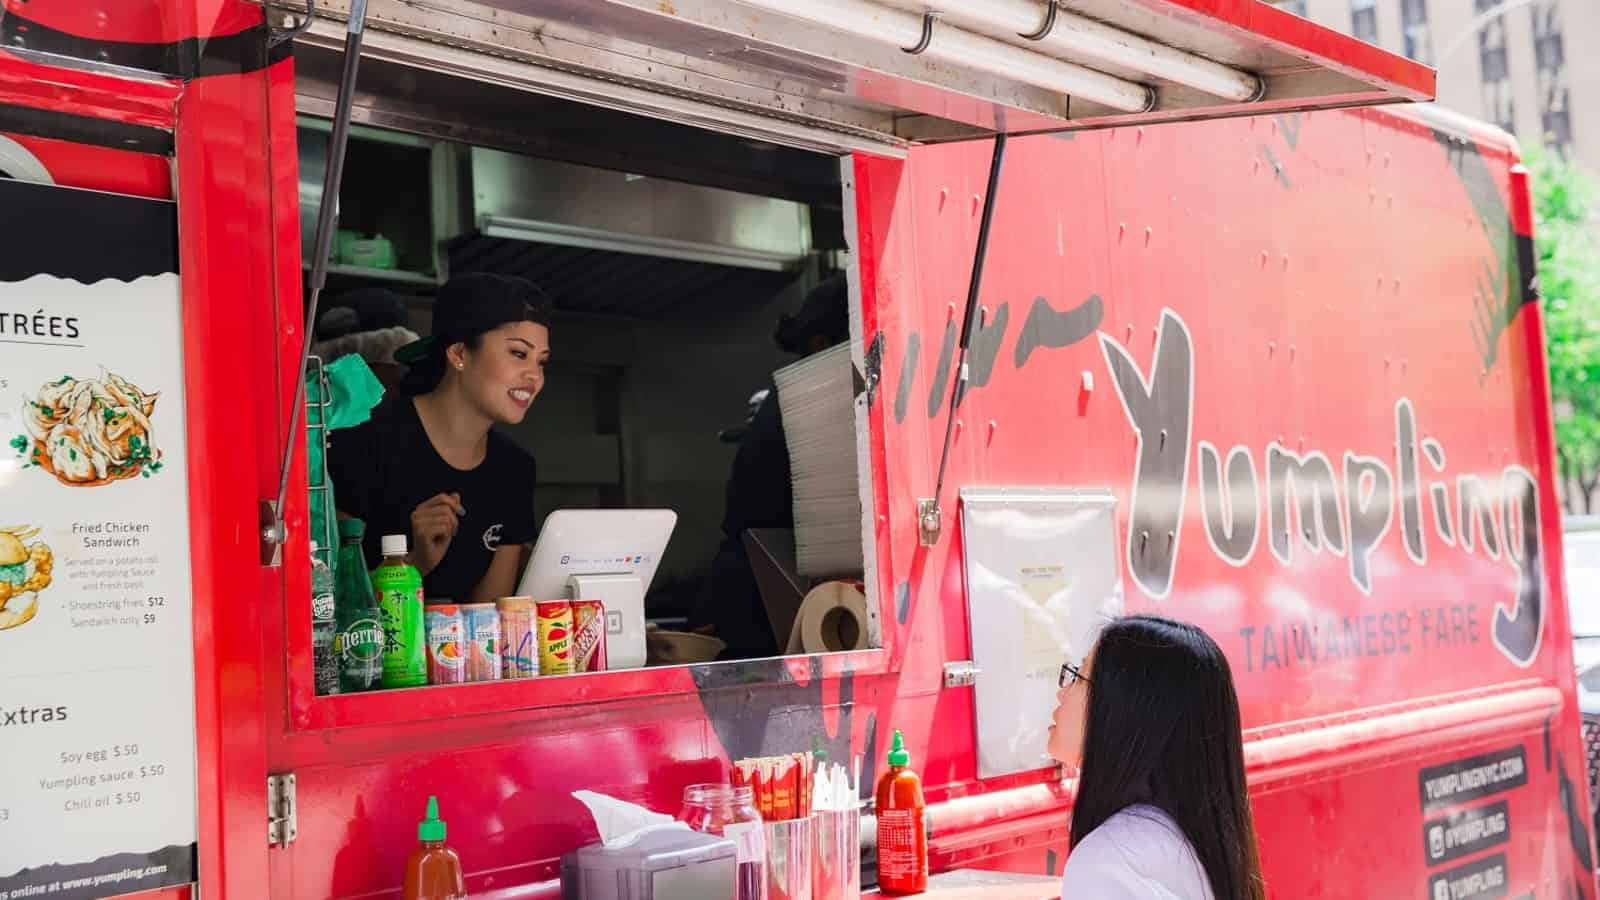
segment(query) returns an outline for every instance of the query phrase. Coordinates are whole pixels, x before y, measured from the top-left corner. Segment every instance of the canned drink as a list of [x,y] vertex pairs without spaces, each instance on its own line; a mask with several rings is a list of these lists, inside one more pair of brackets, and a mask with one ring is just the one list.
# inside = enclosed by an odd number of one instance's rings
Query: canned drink
[[572,604],[565,600],[555,601],[541,601],[536,604],[537,626],[540,674],[545,675],[565,675],[574,673],[572,634],[574,627],[574,618]]
[[574,623],[573,638],[573,664],[575,673],[607,671],[605,607],[601,601],[578,600],[572,602]]
[[500,620],[495,603],[462,605],[467,654],[466,665],[466,680],[470,682],[497,680],[502,679],[502,646]]
[[435,605],[426,607],[425,613],[427,640],[427,664],[429,684],[436,685],[464,683],[467,679],[466,662],[466,642],[465,621],[460,607],[453,605]]
[[535,605],[531,598],[523,597],[501,598],[496,604],[500,619],[503,673],[505,678],[510,679],[533,677],[540,675]]

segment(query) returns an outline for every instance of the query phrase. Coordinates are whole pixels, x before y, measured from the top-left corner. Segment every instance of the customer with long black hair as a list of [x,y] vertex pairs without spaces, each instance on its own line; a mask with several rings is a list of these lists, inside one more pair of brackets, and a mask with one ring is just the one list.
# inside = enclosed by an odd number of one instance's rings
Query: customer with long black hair
[[1062,899],[1261,900],[1264,896],[1244,770],[1240,713],[1229,664],[1216,643],[1197,627],[1154,616],[1130,616],[1108,624],[1082,667],[1065,664],[1048,748],[1053,758],[1080,770],[1071,826],[1071,850],[1063,878]]

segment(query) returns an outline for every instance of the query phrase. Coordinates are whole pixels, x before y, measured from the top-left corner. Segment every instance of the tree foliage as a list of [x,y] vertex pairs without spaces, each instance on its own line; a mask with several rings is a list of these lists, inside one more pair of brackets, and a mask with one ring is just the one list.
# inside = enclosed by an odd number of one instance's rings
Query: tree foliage
[[1539,286],[1542,297],[1554,410],[1558,459],[1563,483],[1563,501],[1568,513],[1595,513],[1596,487],[1600,485],[1600,205],[1600,186],[1586,171],[1544,150],[1527,153],[1536,222]]

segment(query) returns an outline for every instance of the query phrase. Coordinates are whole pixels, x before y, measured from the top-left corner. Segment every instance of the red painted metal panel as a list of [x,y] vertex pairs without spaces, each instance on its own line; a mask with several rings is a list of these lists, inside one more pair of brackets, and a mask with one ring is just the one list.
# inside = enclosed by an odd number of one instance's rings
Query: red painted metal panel
[[[436,792],[463,847],[471,847],[474,892],[552,878],[556,856],[593,837],[592,827],[568,793],[582,786],[675,813],[685,784],[724,778],[731,757],[806,745],[814,735],[842,735],[832,746],[860,746],[865,739],[859,719],[852,720],[851,703],[877,708],[889,698],[876,681],[809,677],[794,685],[729,685],[642,702],[601,704],[451,717],[383,727],[354,727],[304,732],[279,747],[298,775],[301,839],[294,847],[274,853],[274,884],[293,884],[288,896],[345,896],[393,886],[401,854],[409,845],[417,816],[415,802]],[[402,702],[403,695],[389,694],[390,702]]]
[[0,132],[0,136],[13,140],[28,150],[43,163],[56,183],[82,188],[163,199],[172,199],[173,175],[170,160],[161,156],[100,147],[60,140]]
[[[1314,898],[1440,896],[1429,892],[1430,880],[1457,865],[1491,861],[1502,853],[1509,896],[1592,896],[1594,877],[1580,862],[1580,852],[1593,856],[1586,829],[1573,830],[1571,815],[1584,813],[1566,804],[1575,787],[1584,810],[1582,763],[1558,746],[1553,751],[1549,732],[1532,727],[1469,744],[1460,744],[1403,765],[1375,768],[1359,777],[1328,779],[1256,797],[1255,810],[1262,860],[1271,865],[1266,877],[1270,896]],[[1526,761],[1528,786],[1488,795],[1475,808],[1491,810],[1503,801],[1510,833],[1490,851],[1434,865],[1425,875],[1420,862],[1429,855],[1429,827],[1444,823],[1444,814],[1417,814],[1418,769],[1478,753],[1494,753],[1517,747]]]
[[50,28],[100,40],[154,43],[165,43],[182,37],[183,4],[174,3],[169,0],[133,0],[125,2],[55,0],[57,2],[39,2],[35,0],[4,0],[2,8],[5,14],[24,17]]
[[175,106],[182,88],[178,83],[158,80],[139,80],[81,71],[68,71],[22,59],[0,51],[0,103],[15,105],[170,130],[174,125]]
[[287,396],[278,366],[284,332],[295,328],[277,319],[279,254],[269,162],[268,125],[269,74],[259,71],[189,82],[178,111],[177,149],[189,433],[200,787],[200,892],[208,896],[260,896],[268,880],[265,787],[268,734],[276,729],[277,707],[268,704],[264,686],[276,669],[265,655],[261,636],[267,622],[281,621],[282,569],[261,569],[257,555],[257,500],[275,491],[278,455],[275,410],[268,398]]
[[[1496,476],[1508,462],[1542,468],[1531,442],[1528,366],[1519,343],[1500,340],[1502,358],[1490,373],[1474,352],[1472,302],[1490,246],[1462,183],[1449,169],[1445,149],[1432,139],[1394,140],[1356,114],[1313,114],[1292,122],[1193,125],[1181,130],[1127,130],[1075,141],[1029,139],[1016,143],[996,220],[995,275],[985,295],[994,329],[1004,329],[991,383],[975,390],[963,407],[945,508],[954,507],[954,485],[1011,482],[1110,485],[1130,503],[1135,437],[1105,367],[1102,343],[1126,345],[1143,372],[1148,370],[1164,307],[1186,318],[1196,356],[1193,440],[1249,446],[1258,460],[1273,441],[1293,450],[1392,455],[1395,401],[1411,396],[1422,432],[1448,448],[1448,469]],[[911,179],[910,217],[943,226],[915,228],[917,267],[904,273],[935,301],[910,306],[888,330],[887,372],[902,368],[912,332],[921,337],[921,365],[910,375],[914,399],[927,396],[951,313],[939,292],[964,283],[976,195],[985,149],[920,150],[947,164],[933,179]],[[1305,611],[1311,589],[1329,609],[1375,607],[1400,598],[1390,593],[1367,598],[1349,576],[1349,554],[1297,552],[1285,565],[1260,548],[1242,572],[1208,551],[1192,465],[1189,504],[1177,535],[1177,586],[1249,626],[1251,606]],[[1432,537],[1432,550],[1449,564],[1414,569],[1392,538],[1375,549],[1373,570],[1392,568],[1414,588],[1440,578],[1427,593],[1446,596],[1475,584],[1514,587],[1515,573],[1502,554],[1457,550]],[[1424,658],[1420,649],[1370,666],[1392,667],[1397,678],[1366,677],[1358,700],[1374,703],[1521,675],[1520,667],[1498,655],[1471,671]],[[1249,726],[1318,715],[1350,703],[1350,696],[1284,687],[1258,673],[1287,667],[1255,642],[1256,654],[1239,658]],[[889,455],[912,464],[891,468],[890,516],[903,524],[897,543],[914,545],[913,499],[932,485],[922,465],[945,413],[914,403]],[[1038,297],[1058,311],[1100,308],[1097,329],[1059,350],[1022,347],[1016,340]],[[1440,335],[1440,309],[1416,300],[1425,292],[1467,298],[1456,335]],[[1022,417],[1056,424],[1060,451],[1034,440]],[[1475,439],[1490,414],[1503,423],[1494,446]],[[1257,598],[1205,594],[1255,583]],[[1186,160],[1180,167],[1169,159],[1181,132]],[[1195,170],[1225,174],[1210,186],[1192,176]],[[1492,611],[1485,600],[1473,622],[1482,629]],[[1085,372],[1096,382],[1093,393],[1080,390]]]
[[[463,847],[470,847],[473,895],[553,879],[556,857],[595,836],[570,791],[585,787],[675,813],[685,784],[725,778],[732,758],[809,746],[819,736],[836,755],[865,744],[872,720],[863,721],[859,712],[892,704],[892,685],[882,676],[842,675],[846,660],[827,660],[828,676],[809,662],[778,663],[785,676],[749,668],[760,676],[713,684],[710,668],[633,673],[686,682],[674,693],[643,699],[463,712],[450,697],[474,693],[443,688],[342,699],[406,707],[422,697],[437,713],[427,718],[394,713],[388,722],[303,730],[275,744],[274,769],[294,769],[299,783],[301,841],[272,855],[273,881],[288,896],[347,896],[391,887],[418,816],[414,801],[436,792]],[[582,678],[552,678],[547,685],[490,685],[486,696],[514,697],[494,687],[555,688],[584,683]]]
[[[1508,854],[1513,893],[1544,883],[1593,885],[1585,807],[1563,803],[1582,776],[1567,620],[1553,567],[1558,539],[1538,312],[1520,287],[1509,148],[1410,114],[1330,112],[1011,142],[982,298],[989,323],[974,390],[963,403],[944,509],[960,485],[1055,484],[1110,487],[1120,496],[1126,605],[1200,622],[1229,652],[1244,706],[1261,833],[1300,835],[1263,843],[1272,896],[1386,896],[1425,891],[1429,877],[1417,793],[1420,767],[1541,734],[1564,764],[1531,766],[1527,785],[1510,792],[1517,837]],[[952,376],[940,360],[970,263],[988,147],[917,148],[907,163],[861,162],[863,255],[875,260],[870,281],[885,342],[883,403],[895,403],[886,441],[888,515],[895,548],[916,547],[915,498],[928,495],[945,413],[936,389]],[[1177,509],[1170,532],[1135,528],[1140,443],[1111,366],[1125,352],[1136,373],[1122,388],[1141,391],[1160,350],[1170,366],[1177,346],[1193,350],[1192,396],[1161,396],[1146,442],[1173,441],[1182,477],[1141,486],[1166,504],[1149,522]],[[1322,452],[1336,475],[1335,517],[1319,552],[1299,533],[1315,518],[1293,523],[1279,554],[1266,533],[1268,457]],[[1230,564],[1204,511],[1199,461],[1202,443],[1248,455],[1258,486],[1255,552]],[[949,539],[911,580],[912,642],[937,632],[919,616],[939,618],[947,652],[959,649],[948,614],[962,606]],[[1343,483],[1347,461],[1370,457],[1390,469],[1391,526],[1358,555],[1350,510],[1376,497],[1372,481],[1351,493]],[[1536,544],[1524,544],[1521,522],[1499,504],[1524,471],[1537,492]],[[1459,496],[1476,479],[1493,491],[1469,549],[1460,531]],[[1402,399],[1416,420],[1417,485],[1403,485],[1398,419]],[[1342,802],[1387,796],[1386,817],[1349,827]],[[1448,539],[1431,506],[1435,484],[1444,489],[1454,523]],[[1306,804],[1326,809],[1314,844],[1298,831]],[[1536,645],[1517,644],[1516,616],[1541,616]],[[1406,490],[1413,490],[1420,548],[1408,548]],[[945,737],[951,724],[936,718],[913,742]],[[929,661],[906,660],[906,682],[928,674]],[[1518,594],[1542,582],[1542,612]]]
[[[275,371],[273,301],[270,197],[257,181],[266,169],[263,74],[191,83],[124,79],[81,70],[58,69],[0,54],[0,105],[177,133],[185,361],[188,373],[192,557],[194,573],[201,884],[208,895],[259,896],[266,879],[264,766],[266,713],[262,703],[261,605],[255,598],[254,508],[259,486],[239,476],[238,461],[251,465],[275,455],[275,447],[261,448],[255,431],[259,417],[243,399],[266,393],[254,385]],[[167,158],[28,134],[13,137],[37,156],[60,184],[162,197],[171,197],[174,185]],[[187,888],[146,895],[176,899],[192,895]],[[126,20],[149,25],[148,16]]]
[[261,7],[241,0],[86,0],[3,0],[0,4],[0,16],[13,15],[40,26],[73,35],[90,41],[160,45],[196,38],[205,38],[236,33],[257,26],[262,22]]
[[[989,153],[983,145],[914,149],[908,161],[853,160],[865,338],[883,338],[883,364],[869,418],[884,650],[850,658],[609,675],[600,678],[320,699],[310,698],[305,544],[291,545],[282,568],[261,569],[255,559],[255,501],[276,489],[279,434],[300,342],[299,238],[290,64],[234,75],[132,88],[0,57],[0,101],[169,128],[176,103],[189,402],[201,785],[201,893],[220,896],[328,897],[392,893],[425,794],[439,793],[476,891],[494,897],[553,896],[553,860],[592,835],[567,793],[586,786],[673,811],[683,784],[720,775],[734,757],[802,748],[819,736],[835,758],[867,752],[869,781],[889,728],[904,729],[929,787],[937,864],[1053,871],[1060,864],[1070,786],[1051,771],[978,781],[971,692],[941,689],[941,665],[971,653],[963,579],[955,490],[966,484],[1099,484],[1119,494],[1127,604],[1200,621],[1232,658],[1245,707],[1263,853],[1273,896],[1415,895],[1430,878],[1418,793],[1421,768],[1518,745],[1527,760],[1527,784],[1503,791],[1515,829],[1506,850],[1513,887],[1585,884],[1582,779],[1553,487],[1548,393],[1537,310],[1516,298],[1515,239],[1529,236],[1510,149],[1482,132],[1445,133],[1416,116],[1333,113],[1015,140],[1001,192],[985,292],[987,363],[961,408],[940,546],[918,546],[914,502],[932,490],[950,373],[936,379],[970,264]],[[1324,452],[1341,475],[1345,451],[1396,463],[1398,398],[1447,458],[1436,467],[1419,455],[1426,565],[1412,560],[1399,516],[1372,549],[1367,590],[1353,575],[1349,491],[1337,496],[1344,552],[1314,551],[1292,531],[1287,563],[1273,556],[1266,533],[1242,566],[1223,560],[1202,510],[1198,443],[1248,447],[1259,480],[1271,447]],[[1122,349],[1143,374],[1180,321],[1194,353],[1194,406],[1187,439],[1170,589],[1154,588],[1150,540],[1137,541],[1130,516],[1140,451],[1109,362]],[[1542,566],[1519,572],[1504,511],[1470,549],[1444,541],[1430,505],[1435,482],[1455,504],[1466,474],[1496,484],[1517,466],[1535,476]],[[1208,0],[1137,0],[1225,21],[1289,45],[1310,40],[1301,23],[1259,4]],[[1542,641],[1525,665],[1494,644],[1495,613],[1514,611],[1523,573],[1545,583]],[[218,0],[118,32],[121,40],[160,40],[256,25],[239,4]],[[299,775],[301,839],[279,851],[265,847],[265,774],[290,769]],[[76,172],[90,156],[41,143],[45,164]],[[1355,66],[1378,65],[1341,40],[1320,49]],[[303,534],[304,497],[295,496],[287,518]]]
[[[1452,491],[1457,470],[1487,478],[1509,465],[1547,473],[1524,338],[1537,313],[1510,299],[1513,280],[1496,248],[1509,230],[1507,148],[1454,142],[1413,117],[1343,113],[1016,141],[1002,191],[986,304],[992,365],[962,406],[946,509],[960,484],[1107,484],[1121,496],[1125,539],[1139,451],[1107,361],[1115,343],[1148,372],[1166,307],[1183,317],[1196,354],[1192,444],[1248,445],[1259,471],[1271,444],[1343,461],[1343,451],[1393,459],[1397,397],[1410,399],[1421,438],[1440,441]],[[362,852],[366,845],[406,844],[415,811],[371,798],[437,792],[469,822],[461,843],[478,888],[498,896],[553,896],[553,859],[588,837],[574,809],[536,815],[514,798],[532,788],[557,805],[578,783],[672,810],[681,784],[719,772],[734,755],[791,748],[818,728],[854,751],[879,746],[887,726],[906,730],[930,789],[936,863],[1051,870],[1061,862],[1069,789],[1049,772],[978,782],[970,693],[940,689],[941,664],[969,653],[958,521],[952,514],[938,548],[917,546],[914,500],[930,491],[945,409],[935,376],[975,238],[988,149],[956,146],[915,150],[909,161],[855,160],[866,336],[884,335],[884,363],[872,413],[872,452],[888,463],[874,475],[889,660],[882,674],[787,670],[789,679],[716,668],[620,676],[666,692],[688,680],[697,692],[641,701],[601,679],[289,702],[298,731],[278,745],[273,763],[301,774],[302,842],[273,856],[273,885],[295,897],[393,890],[397,860]],[[1411,562],[1398,523],[1371,550],[1371,594],[1353,580],[1350,556],[1294,544],[1287,564],[1272,556],[1265,534],[1248,564],[1231,567],[1210,546],[1192,464],[1171,589],[1163,598],[1142,587],[1123,548],[1130,609],[1155,609],[1202,622],[1230,651],[1244,699],[1262,834],[1297,833],[1306,817],[1325,825],[1310,868],[1305,844],[1263,838],[1273,896],[1365,896],[1370,884],[1421,890],[1432,872],[1419,848],[1425,816],[1413,798],[1422,767],[1519,741],[1531,747],[1527,784],[1507,791],[1518,838],[1507,858],[1515,885],[1585,879],[1573,834],[1588,836],[1585,823],[1562,806],[1562,761],[1579,760],[1562,598],[1549,593],[1541,650],[1526,668],[1492,643],[1494,609],[1513,606],[1517,576],[1503,519],[1491,522],[1500,558],[1445,543],[1423,507],[1428,565]],[[1264,626],[1313,621],[1319,612],[1341,619],[1334,658],[1277,635],[1266,650]],[[1364,820],[1366,796],[1390,798],[1384,833],[1326,824]],[[1383,613],[1414,615],[1405,643],[1383,639]],[[1472,324],[1483,309],[1498,310],[1477,346]],[[496,701],[537,708],[554,696],[567,707],[489,711]],[[1548,732],[1553,764],[1543,765],[1540,734]],[[333,852],[306,836],[336,835]]]
[[472,849],[472,891],[557,877],[549,850],[575,847],[597,837],[582,808],[569,792],[598,785],[625,799],[676,810],[683,785],[725,777],[725,767],[716,760],[698,704],[688,697],[607,727],[572,728],[563,717],[552,718],[540,730],[519,733],[505,728],[498,740],[488,736],[465,747],[399,745],[331,765],[298,767],[302,836],[316,835],[321,847],[296,848],[293,896],[349,896],[395,884],[414,842],[414,827],[429,794],[438,796],[454,842]]

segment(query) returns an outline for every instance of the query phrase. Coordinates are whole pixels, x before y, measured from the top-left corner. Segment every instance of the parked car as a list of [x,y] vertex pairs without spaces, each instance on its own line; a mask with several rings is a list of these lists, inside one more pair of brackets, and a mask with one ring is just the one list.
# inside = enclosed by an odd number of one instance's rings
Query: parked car
[[1580,706],[1586,718],[1600,718],[1600,516],[1571,516],[1563,519],[1565,575],[1569,608],[1574,638],[1574,658],[1578,673]]

